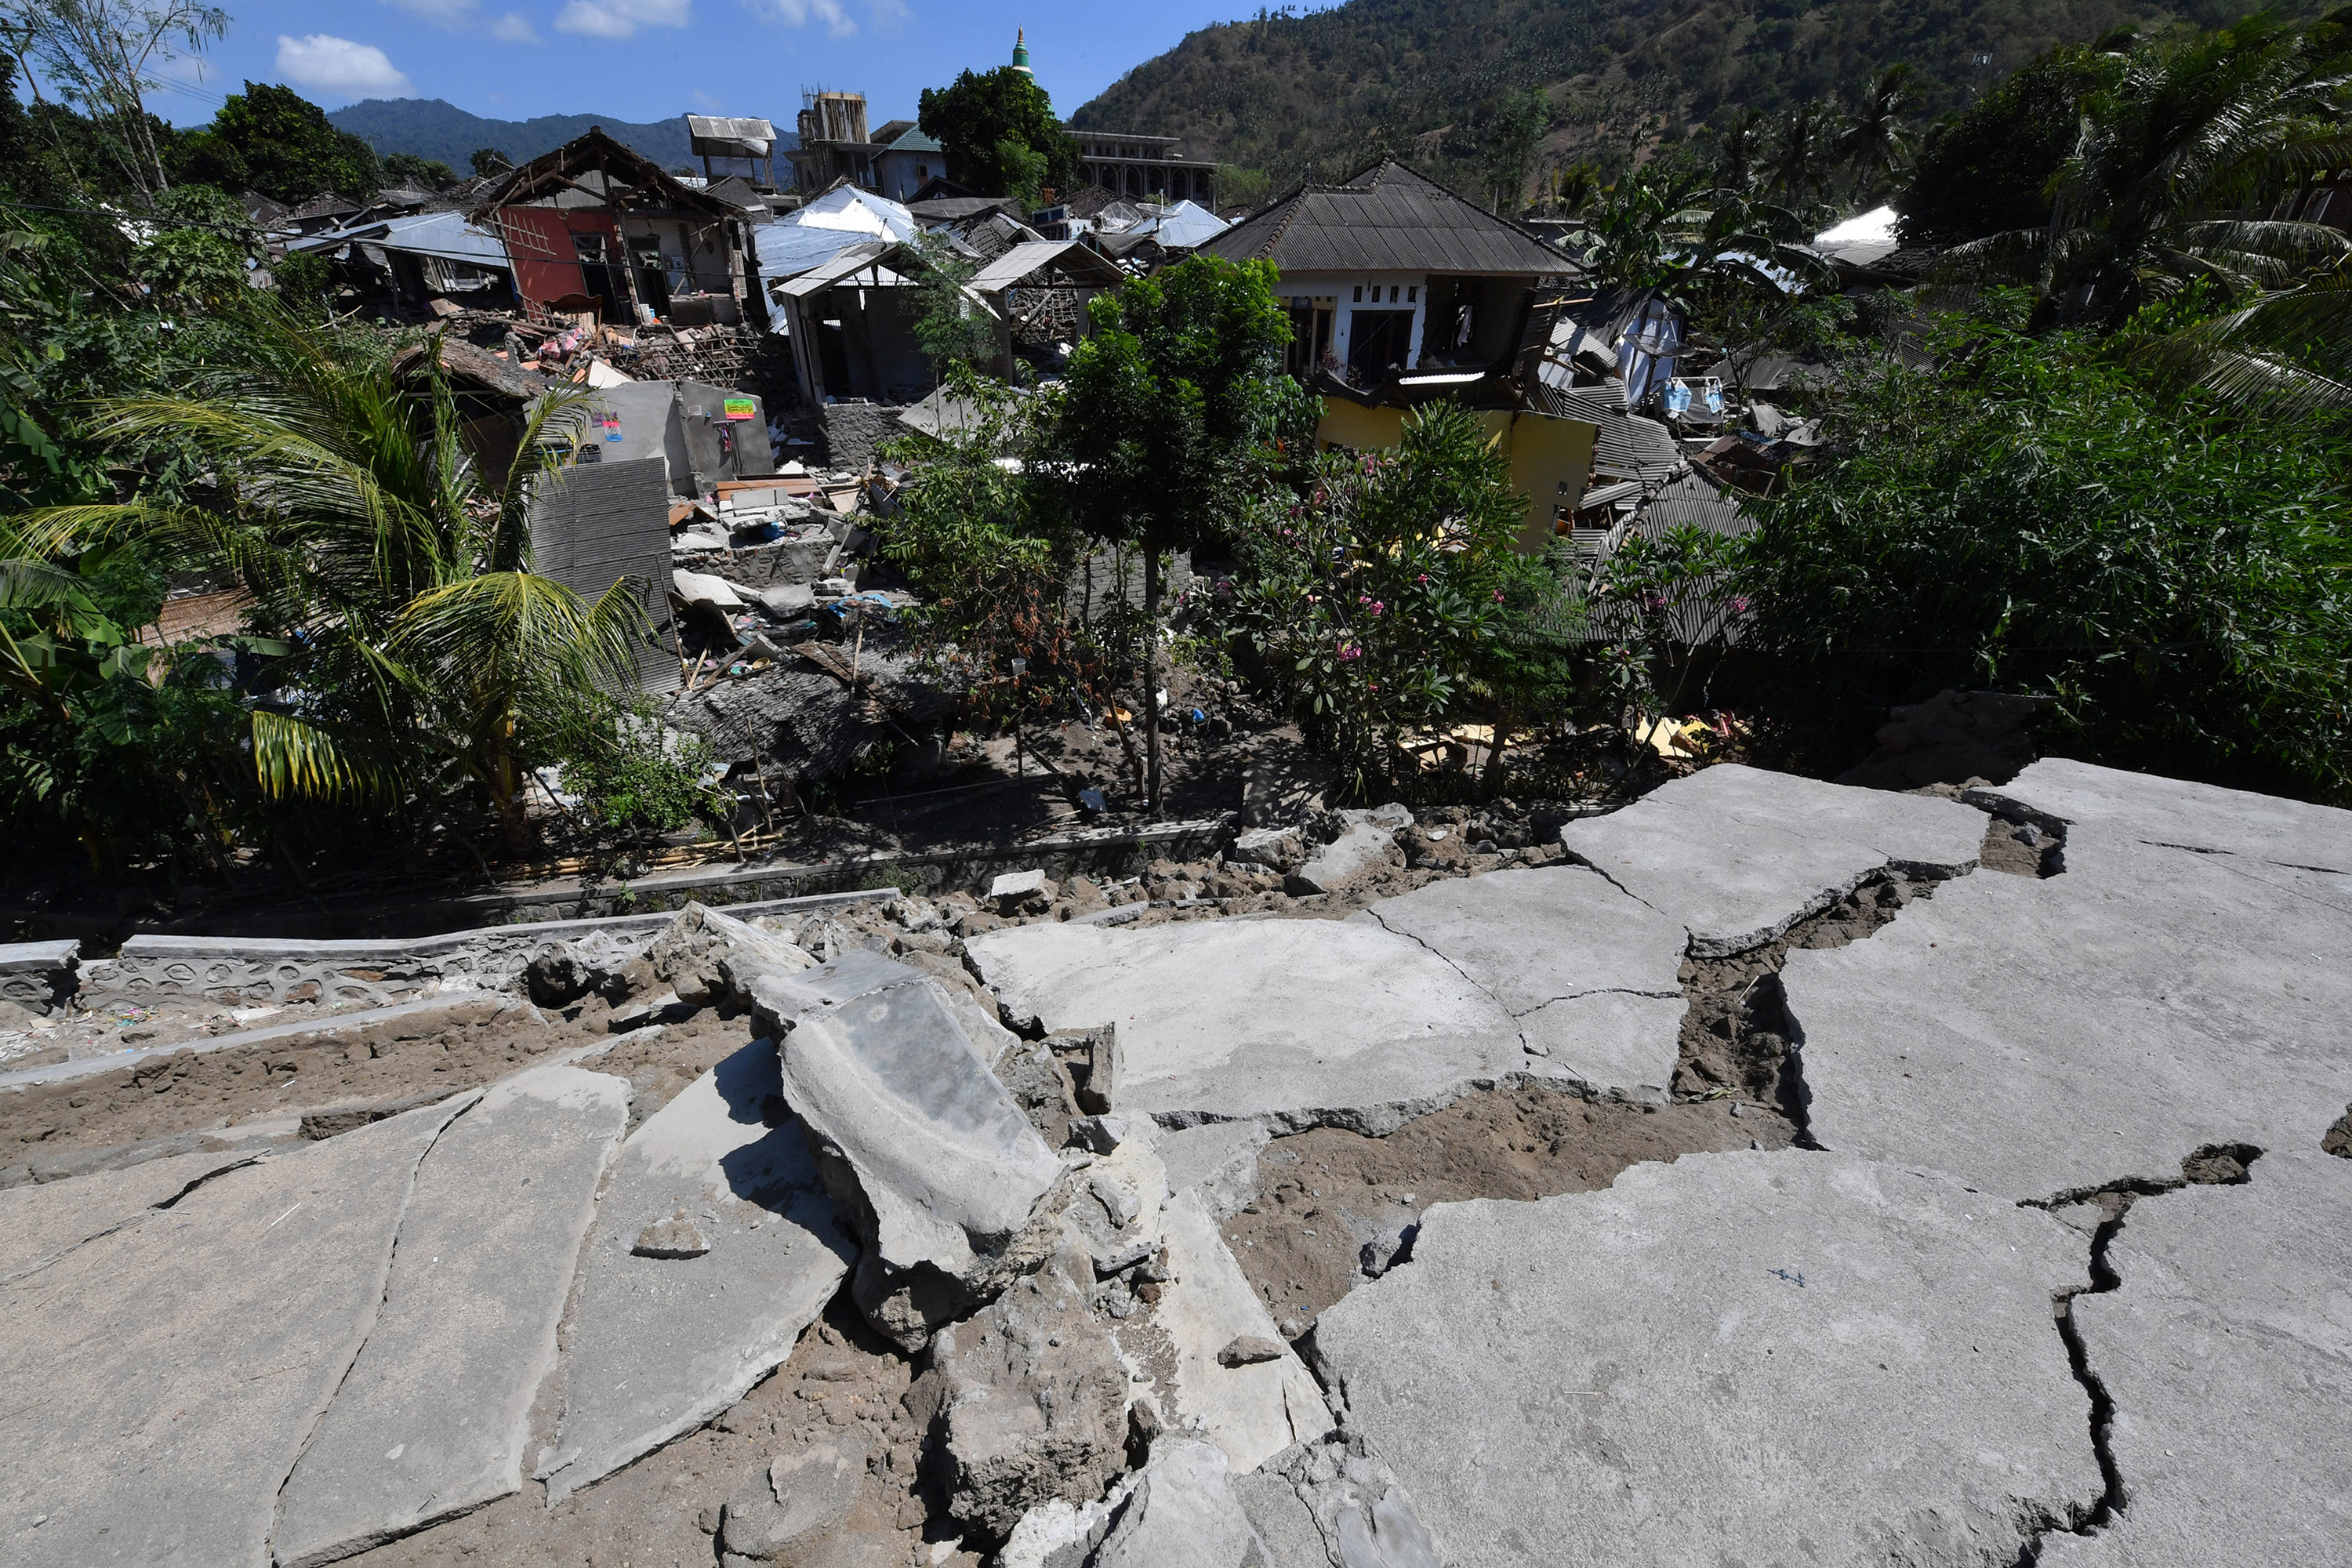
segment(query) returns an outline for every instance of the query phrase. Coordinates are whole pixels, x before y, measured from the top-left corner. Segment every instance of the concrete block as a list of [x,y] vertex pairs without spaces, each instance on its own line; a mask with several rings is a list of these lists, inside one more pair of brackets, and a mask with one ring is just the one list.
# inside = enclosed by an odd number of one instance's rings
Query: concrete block
[[814,966],[815,959],[784,937],[690,901],[666,931],[649,943],[645,954],[657,976],[671,987],[681,1001],[701,1005],[730,997],[747,1003],[753,977],[770,970],[789,973]]
[[1087,1568],[1261,1568],[1269,1563],[1269,1551],[1229,1484],[1227,1458],[1215,1446],[1195,1441],[1171,1441],[1155,1446],[1150,1459],[1101,1543],[1085,1560]]
[[1340,892],[1383,870],[1402,867],[1403,858],[1389,830],[1366,822],[1351,825],[1341,837],[1321,847],[1286,878],[1286,889],[1297,896]]
[[782,1029],[783,1095],[810,1128],[824,1155],[825,1181],[864,1243],[853,1294],[877,1328],[912,1352],[940,1322],[962,1316],[1058,1245],[1055,1199],[1062,1189],[1063,1167],[1003,1085],[991,1071],[932,984],[905,965],[861,950],[801,976],[769,973],[752,985],[758,1011]]
[[44,1016],[69,1005],[76,992],[79,942],[71,939],[39,942],[0,944],[0,999]]
[[[757,1039],[722,1061],[638,1127],[623,1147],[583,1252],[568,1337],[557,1452],[542,1468],[551,1504],[721,1413],[782,1361],[845,1279],[855,1247],[837,1228],[804,1130],[784,1107],[774,1046]],[[707,1253],[688,1258],[641,1257],[633,1251],[638,1235],[683,1209],[710,1244]]]
[[403,1222],[377,1323],[285,1486],[273,1552],[284,1568],[328,1563],[520,1489],[530,1405],[556,1357],[556,1331],[604,1174],[627,1127],[629,1088],[622,1079],[566,1066],[535,1068],[494,1086],[445,1131],[424,1161]]

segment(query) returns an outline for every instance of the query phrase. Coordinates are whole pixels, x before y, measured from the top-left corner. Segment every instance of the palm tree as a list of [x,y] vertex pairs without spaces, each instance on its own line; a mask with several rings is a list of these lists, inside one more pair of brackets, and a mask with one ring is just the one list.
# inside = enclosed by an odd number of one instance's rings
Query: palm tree
[[2320,224],[2251,216],[2300,174],[2352,163],[2352,138],[2342,129],[2341,82],[2316,73],[2301,40],[2261,16],[2215,33],[2138,49],[2116,89],[2087,100],[2077,147],[2053,180],[2052,214],[2045,228],[1991,236],[1958,248],[1947,260],[1948,273],[2029,277],[2038,285],[2045,314],[2067,321],[2116,321],[2202,280],[2230,300],[2285,287],[2313,266],[2331,264],[2352,249],[2345,236]]
[[636,679],[635,648],[644,616],[625,582],[591,604],[530,567],[529,519],[532,500],[551,475],[545,445],[578,439],[577,395],[551,395],[535,408],[501,489],[489,489],[463,446],[457,407],[432,351],[421,386],[401,375],[382,342],[352,331],[303,326],[273,306],[254,306],[235,363],[219,366],[187,396],[119,400],[100,406],[93,426],[102,437],[177,441],[218,476],[210,505],[177,507],[157,502],[53,508],[26,516],[23,530],[54,555],[103,537],[143,536],[177,564],[232,573],[256,600],[249,623],[290,649],[272,672],[283,700],[251,711],[249,739],[261,786],[273,796],[399,800],[414,790],[471,784],[488,799],[511,850],[525,847],[527,760],[603,708],[603,692]]
[[1873,82],[1862,106],[1833,142],[1833,159],[1853,179],[1853,192],[1857,199],[1892,189],[1909,155],[1909,135],[1899,118],[1913,68],[1899,63],[1882,71]]
[[1784,205],[1795,208],[1821,196],[1828,189],[1835,162],[1839,133],[1833,111],[1824,104],[1811,101],[1798,105],[1781,122],[1768,153],[1767,178],[1769,194]]
[[2197,386],[2233,411],[2293,419],[2314,416],[2352,416],[2352,259],[2289,289],[2265,293],[2239,308],[2139,346],[2140,356],[2154,363],[2177,389]]
[[1746,193],[1759,177],[1766,154],[1766,138],[1769,121],[1760,111],[1749,108],[1742,110],[1721,131],[1717,153],[1717,183],[1725,189]]

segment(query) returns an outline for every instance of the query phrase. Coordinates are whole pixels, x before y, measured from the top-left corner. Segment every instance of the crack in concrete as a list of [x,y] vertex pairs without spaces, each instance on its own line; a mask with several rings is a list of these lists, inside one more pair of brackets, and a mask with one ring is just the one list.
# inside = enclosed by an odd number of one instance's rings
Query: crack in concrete
[[482,1101],[483,1094],[476,1090],[438,1127],[411,1164],[384,1258],[375,1301],[360,1330],[331,1391],[311,1413],[294,1456],[273,1494],[273,1514],[268,1536],[269,1562],[278,1561],[275,1550],[276,1537],[284,1519],[287,1489],[317,1435],[324,1417],[342,1391],[373,1334],[387,1303],[401,1237],[423,1165],[447,1131]]
[[191,1180],[168,1197],[129,1215],[46,1258],[11,1272],[0,1275],[0,1286],[8,1285],[47,1268],[96,1242],[145,1221],[152,1215],[171,1209],[199,1188],[220,1176],[252,1166],[267,1157],[267,1151],[226,1164]]
[[2108,1257],[2115,1238],[2122,1232],[2130,1208],[2141,1199],[2179,1192],[2191,1185],[2242,1184],[2250,1180],[2249,1168],[2263,1151],[2249,1143],[2203,1145],[2183,1159],[2179,1179],[2127,1177],[2105,1184],[2068,1190],[2043,1200],[2023,1200],[2020,1205],[2051,1211],[2088,1202],[2100,1207],[2104,1217],[2093,1233],[2088,1258],[2088,1284],[2053,1296],[2053,1320],[2067,1353],[2070,1369],[2089,1400],[2092,1447],[2103,1480],[2101,1494],[2090,1508],[2068,1521],[2054,1521],[2029,1538],[2015,1560],[2014,1568],[2034,1568],[2051,1534],[2063,1532],[2089,1538],[2110,1525],[2131,1503],[2130,1492],[2112,1447],[2115,1402],[2095,1367],[2073,1311],[2073,1303],[2079,1296],[2105,1294],[2119,1289],[2124,1281]]

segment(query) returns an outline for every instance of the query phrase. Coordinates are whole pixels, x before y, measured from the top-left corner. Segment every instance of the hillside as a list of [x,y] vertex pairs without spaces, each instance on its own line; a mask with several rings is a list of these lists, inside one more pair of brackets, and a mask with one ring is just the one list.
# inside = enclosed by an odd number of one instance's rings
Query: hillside
[[[518,163],[565,143],[594,125],[667,168],[699,167],[692,154],[684,114],[655,123],[635,123],[599,114],[548,115],[523,121],[488,120],[436,100],[367,100],[329,113],[331,123],[369,142],[380,155],[404,152],[442,161],[463,174],[475,149],[493,146]],[[797,137],[783,133],[782,147],[797,145]]]
[[1719,113],[1745,106],[1772,110],[1822,95],[1856,92],[1875,69],[1908,60],[1920,74],[1907,118],[1916,124],[1966,101],[1972,87],[1989,85],[2053,43],[2093,39],[2127,19],[2149,27],[2179,17],[2210,26],[2242,8],[2215,0],[2184,0],[2175,8],[2133,6],[2127,0],[1354,0],[1306,15],[1272,14],[1192,32],[1174,49],[1138,67],[1074,114],[1076,126],[1184,136],[1188,153],[1268,172],[1278,189],[1309,173],[1333,179],[1386,149],[1405,153],[1435,174],[1475,189],[1484,129],[1504,94],[1542,86],[1558,110],[1538,167],[1589,158],[1621,165],[1633,147],[1676,140]]

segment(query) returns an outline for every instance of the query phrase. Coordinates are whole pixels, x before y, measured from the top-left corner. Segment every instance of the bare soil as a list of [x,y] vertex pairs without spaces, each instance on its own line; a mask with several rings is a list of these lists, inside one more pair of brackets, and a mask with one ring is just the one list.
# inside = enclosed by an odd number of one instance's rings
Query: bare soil
[[1538,1083],[1484,1090],[1414,1121],[1382,1139],[1327,1127],[1276,1140],[1259,1156],[1263,1185],[1256,1199],[1223,1226],[1226,1241],[1287,1338],[1296,1338],[1360,1279],[1363,1244],[1414,1226],[1431,1204],[1482,1198],[1521,1200],[1604,1188],[1632,1164],[1706,1151],[1788,1147],[1796,1136],[1791,1122],[1764,1106],[1730,1100],[1648,1107],[1586,1100],[1571,1089]]
[[[486,999],[345,1035],[294,1037],[208,1052],[183,1051],[70,1081],[0,1092],[0,1170],[28,1162],[38,1174],[42,1158],[331,1109],[415,1100],[485,1085],[561,1049],[608,1040],[605,1008],[600,1001],[565,1019]],[[744,1023],[706,1010],[664,1028],[659,1037],[626,1042],[597,1058],[596,1068],[631,1081],[633,1122],[649,1114],[744,1040]]]

